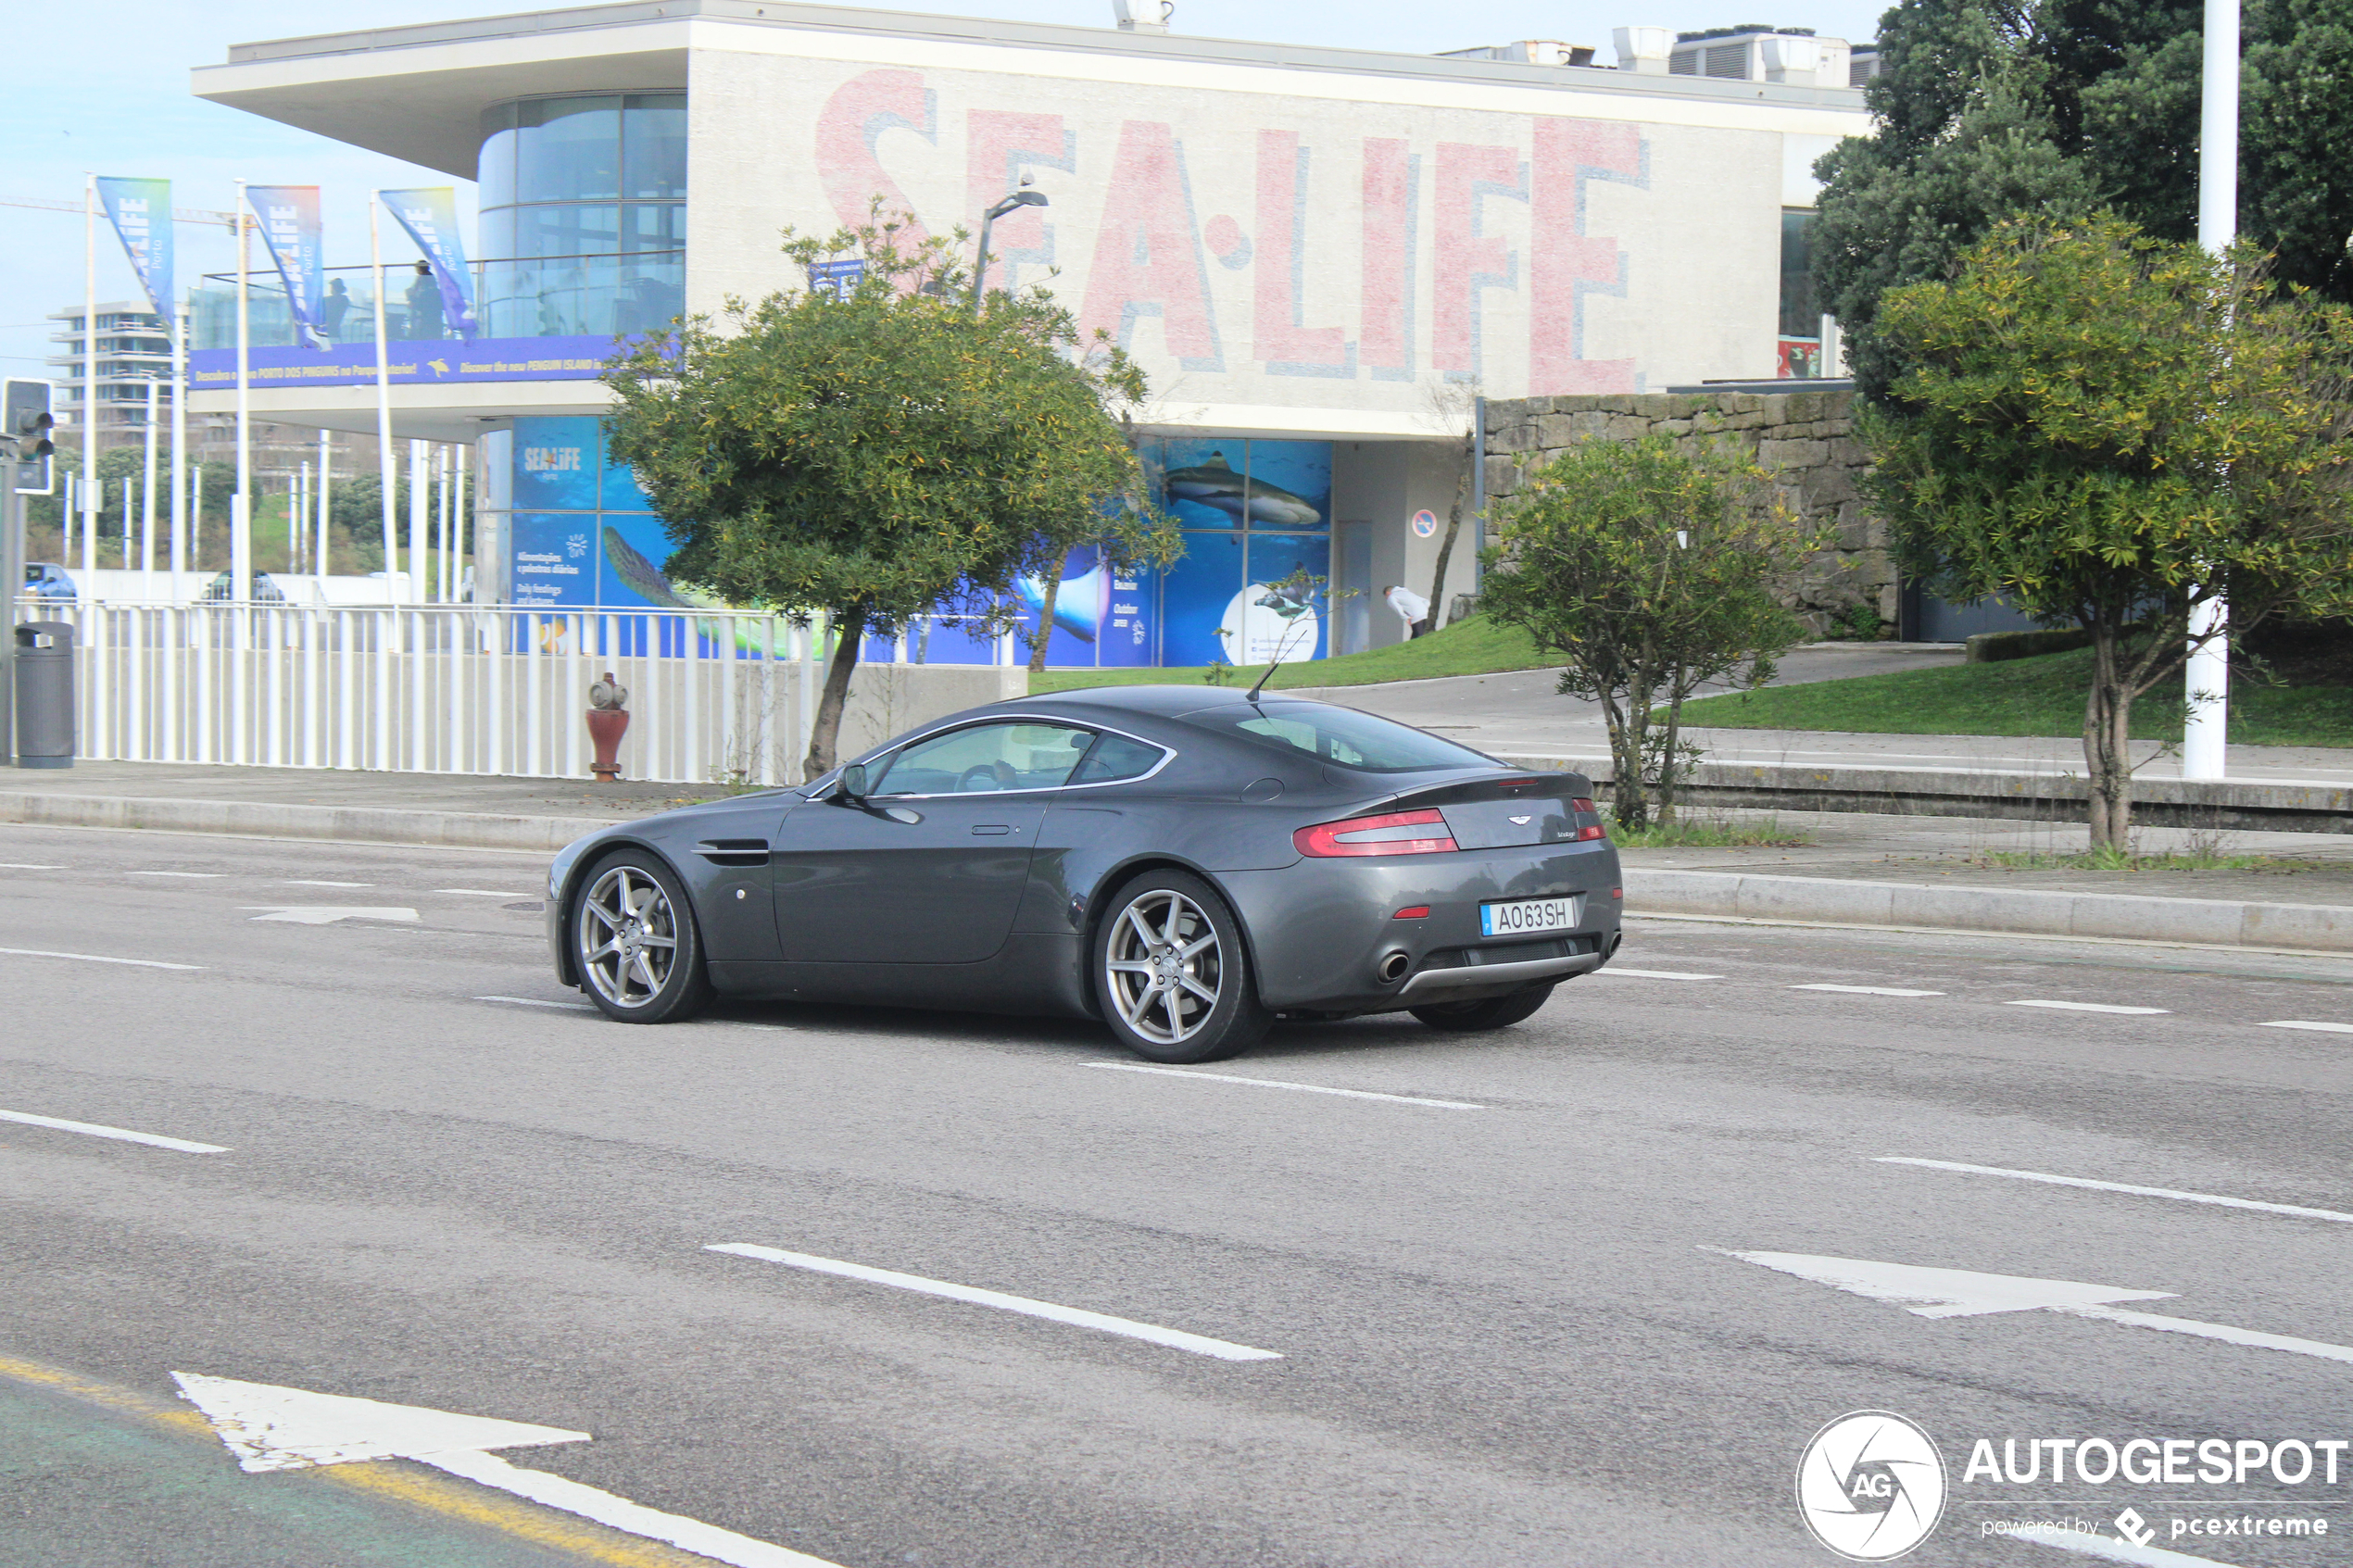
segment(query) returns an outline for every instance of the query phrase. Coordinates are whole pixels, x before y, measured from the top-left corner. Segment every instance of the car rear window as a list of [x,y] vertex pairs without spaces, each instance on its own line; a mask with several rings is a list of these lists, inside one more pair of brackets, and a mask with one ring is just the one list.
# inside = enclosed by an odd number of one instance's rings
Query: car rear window
[[1351,709],[1322,705],[1270,702],[1225,706],[1185,715],[1185,722],[1276,749],[1302,752],[1337,766],[1363,771],[1393,772],[1495,766],[1495,759],[1388,719]]

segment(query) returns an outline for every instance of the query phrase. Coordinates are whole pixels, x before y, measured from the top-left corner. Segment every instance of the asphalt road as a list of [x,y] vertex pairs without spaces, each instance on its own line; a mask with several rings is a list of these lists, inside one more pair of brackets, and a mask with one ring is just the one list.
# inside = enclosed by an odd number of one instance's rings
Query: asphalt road
[[[2183,1562],[2341,1563],[2353,1525],[2353,1179],[2346,1161],[2353,1037],[2267,1022],[2353,1022],[2353,963],[2258,953],[1640,922],[1613,972],[1566,985],[1530,1022],[1493,1036],[1443,1036],[1405,1019],[1286,1028],[1214,1076],[1138,1072],[1079,1023],[761,1006],[658,1031],[606,1023],[547,975],[535,910],[542,866],[525,856],[0,827],[0,1563],[274,1568],[694,1561],[399,1459],[248,1475],[174,1394],[174,1371],[547,1425],[594,1440],[505,1450],[510,1463],[845,1566],[1826,1564],[1792,1497],[1800,1451],[1828,1421],[1864,1409],[1907,1416],[1939,1445],[1950,1492],[1916,1563],[2061,1563],[2091,1558],[1986,1530],[1996,1520],[2077,1518],[2112,1543],[2124,1508]],[[2213,1481],[2014,1482],[1969,1464],[1980,1438],[2023,1468],[2037,1438],[2260,1441],[2338,1442],[2335,1485],[2253,1474]],[[711,1248],[732,1244],[864,1266],[1126,1320],[1124,1332]],[[1937,1318],[1733,1253],[1831,1258],[1867,1290],[2032,1309]],[[2038,1279],[2166,1294],[2089,1316],[2035,1307]],[[2159,1197],[1887,1160],[1919,1160],[2174,1191]],[[220,1148],[195,1152],[21,1122],[28,1114]],[[1275,1354],[1239,1360],[1133,1335],[1139,1324]],[[2024,1286],[1889,1275],[1886,1264],[2026,1277]],[[2324,1539],[2263,1535],[2271,1520],[2327,1520]]]

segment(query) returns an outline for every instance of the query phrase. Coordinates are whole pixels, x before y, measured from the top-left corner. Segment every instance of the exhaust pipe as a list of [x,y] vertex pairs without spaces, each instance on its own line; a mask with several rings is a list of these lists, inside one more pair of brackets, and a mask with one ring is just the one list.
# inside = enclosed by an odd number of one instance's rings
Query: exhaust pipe
[[1407,953],[1401,951],[1392,951],[1382,958],[1377,966],[1377,977],[1384,984],[1393,984],[1403,977],[1411,966],[1412,960]]

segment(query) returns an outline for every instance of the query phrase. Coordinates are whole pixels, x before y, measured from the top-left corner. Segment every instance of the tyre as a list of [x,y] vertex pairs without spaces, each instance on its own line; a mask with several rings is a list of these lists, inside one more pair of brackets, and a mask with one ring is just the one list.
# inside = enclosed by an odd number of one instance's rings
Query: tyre
[[1158,871],[1138,876],[1116,891],[1094,940],[1093,970],[1104,1020],[1120,1041],[1147,1060],[1164,1063],[1194,1063],[1228,1059],[1263,1037],[1273,1020],[1258,1002],[1239,921],[1217,893],[1200,878],[1180,872]]
[[684,1021],[701,1010],[711,994],[695,921],[684,890],[674,873],[656,857],[643,850],[623,849],[601,859],[581,881],[571,909],[571,943],[583,987],[594,1004],[610,1018],[624,1022],[657,1023]]
[[1536,1013],[1548,1000],[1555,985],[1546,983],[1501,997],[1427,1005],[1409,1009],[1413,1016],[1430,1027],[1451,1032],[1482,1032],[1503,1028],[1520,1022]]

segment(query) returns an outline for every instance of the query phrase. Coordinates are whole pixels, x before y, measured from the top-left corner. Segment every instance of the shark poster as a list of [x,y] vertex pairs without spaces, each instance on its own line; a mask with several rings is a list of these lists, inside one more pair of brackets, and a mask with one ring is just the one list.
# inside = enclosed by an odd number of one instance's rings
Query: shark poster
[[1333,449],[1328,442],[1227,438],[1170,439],[1154,444],[1145,454],[1147,471],[1164,506],[1185,530],[1186,556],[1166,572],[1162,594],[1162,662],[1172,665],[1208,664],[1220,659],[1236,665],[1319,658],[1328,651],[1322,583],[1311,592],[1273,586],[1302,571],[1316,579],[1328,575]]

